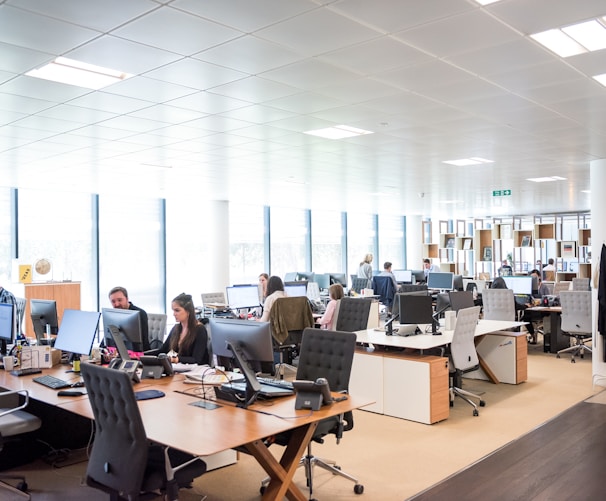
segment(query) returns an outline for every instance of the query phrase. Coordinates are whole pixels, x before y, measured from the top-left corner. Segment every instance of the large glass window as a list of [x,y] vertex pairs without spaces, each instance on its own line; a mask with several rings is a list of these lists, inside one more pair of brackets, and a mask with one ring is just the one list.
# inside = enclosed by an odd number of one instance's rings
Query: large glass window
[[264,220],[264,207],[232,203],[229,207],[229,250],[230,280],[231,284],[246,283],[257,283],[259,274],[263,272],[269,272],[265,268],[265,256],[264,239],[265,235]]
[[[109,307],[108,293],[114,286],[122,286],[127,289],[132,303],[150,313],[163,313],[165,309],[164,287],[165,281],[164,254],[164,202],[160,199],[148,199],[129,196],[117,196],[101,195],[99,199],[99,239],[100,301],[101,307]],[[184,245],[188,240],[187,235],[179,241]],[[190,215],[184,219],[191,225]]]
[[340,212],[327,212],[312,210],[311,214],[312,256],[312,265],[313,271],[317,273],[344,272],[343,267],[343,250],[342,243],[343,231],[341,225],[341,218],[342,216]]
[[[372,253],[375,245],[376,233],[375,234],[374,223],[375,217],[370,214],[348,213],[347,218],[347,234],[348,256],[347,260],[348,266],[348,275],[357,274],[360,262],[362,262],[366,254]],[[379,257],[375,256],[372,263],[373,270],[378,270],[382,269],[382,264],[377,261]]]
[[379,251],[379,264],[389,260],[393,265],[393,269],[405,269],[404,258],[404,247],[405,243],[404,226],[404,218],[401,216],[379,216],[379,239],[378,243]]
[[4,214],[0,221],[0,286],[6,287],[7,290],[10,290],[12,253],[11,254],[12,238],[11,230],[12,226],[11,195],[11,188],[0,188],[0,214]]
[[60,193],[56,191],[43,191],[20,189],[18,198],[19,263],[35,265],[39,259],[46,259],[51,263],[50,271],[45,274],[37,273],[34,267],[33,281],[61,281],[68,280],[81,282],[81,309],[96,311],[97,303],[96,265],[92,248],[93,236],[92,214],[93,210],[93,195],[78,193]]
[[306,240],[308,233],[307,222],[307,211],[298,209],[282,208],[272,208],[270,215],[271,257],[271,274],[280,276],[282,279],[287,272],[304,271],[311,271],[306,269],[306,257],[305,253],[306,245]]

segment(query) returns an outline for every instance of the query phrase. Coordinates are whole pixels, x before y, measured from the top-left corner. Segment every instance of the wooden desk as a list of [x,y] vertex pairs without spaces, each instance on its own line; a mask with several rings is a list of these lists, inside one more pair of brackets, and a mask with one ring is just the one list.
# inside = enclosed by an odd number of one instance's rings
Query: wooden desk
[[[357,332],[357,343],[370,345],[369,349],[360,347],[355,353],[350,384],[351,392],[375,402],[363,409],[370,411],[427,424],[431,424],[449,418],[449,389],[448,358],[422,354],[427,350],[441,347],[452,342],[453,331],[442,330],[442,335],[423,334],[405,337],[395,335],[388,336],[382,331],[369,329]],[[513,357],[508,358],[504,369],[489,356],[485,361],[479,356],[481,363],[493,377],[493,382],[499,382],[500,377],[508,382],[526,380],[526,358],[518,356],[520,352],[516,349]],[[505,329],[524,325],[523,322],[479,320],[475,334],[477,340],[494,336],[512,335],[512,339],[520,338],[519,333],[501,333]],[[403,347],[418,351],[419,353],[402,352]],[[486,378],[485,373],[478,373],[476,377]],[[513,379],[508,375],[514,373]]]
[[[147,435],[150,440],[176,448],[197,456],[207,456],[238,447],[244,447],[251,453],[270,476],[271,481],[263,496],[263,500],[281,500],[285,497],[291,500],[303,501],[307,498],[292,481],[300,460],[320,420],[368,405],[370,401],[350,396],[347,400],[323,407],[320,411],[294,410],[294,397],[273,400],[271,407],[257,403],[249,409],[242,409],[226,402],[218,401],[219,408],[210,410],[190,405],[199,398],[175,392],[193,388],[183,383],[184,375],[177,375],[159,380],[143,380],[135,389],[158,389],[166,393],[164,398],[141,401],[139,407]],[[30,397],[92,419],[92,410],[86,396],[72,397],[57,397],[57,391],[31,381],[35,376],[16,377],[5,371],[0,371],[0,386],[9,389],[29,389]],[[288,430],[294,430],[279,462],[270,451],[262,439]],[[42,372],[64,379],[69,379],[64,367],[56,367]]]

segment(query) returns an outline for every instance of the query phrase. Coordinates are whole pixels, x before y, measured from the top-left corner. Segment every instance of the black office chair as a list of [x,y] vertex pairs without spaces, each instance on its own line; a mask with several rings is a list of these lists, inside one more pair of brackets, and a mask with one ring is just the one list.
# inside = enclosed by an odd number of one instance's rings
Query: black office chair
[[[36,416],[23,410],[29,405],[29,394],[27,390],[8,390],[0,392],[0,452],[4,449],[5,443],[14,440],[29,436],[40,428],[42,423],[40,419]],[[0,473],[0,499],[30,499],[30,495],[26,492],[28,488],[26,480],[24,476],[7,473]],[[16,487],[5,481],[10,480],[17,481]],[[22,450],[29,448],[23,444],[18,444]],[[2,494],[2,492],[7,492],[11,494]]]
[[[308,328],[304,331],[302,340],[299,364],[297,370],[296,379],[314,381],[319,378],[327,378],[331,391],[348,392],[349,384],[356,342],[356,335],[351,332],[343,332]],[[306,477],[311,500],[313,492],[313,467],[318,466],[334,474],[349,479],[355,483],[353,491],[357,494],[363,494],[364,488],[355,477],[341,470],[334,461],[322,459],[313,455],[311,442],[322,443],[325,435],[334,434],[338,444],[342,436],[343,432],[351,430],[354,425],[352,411],[326,419],[320,422],[307,449],[307,454],[301,458],[300,465],[305,467]],[[275,443],[286,446],[290,433],[285,433],[275,437]],[[261,488],[262,493],[269,480],[265,479]]]
[[367,278],[353,277],[352,280],[352,285],[351,290],[358,294],[361,294],[362,290],[366,288],[369,288],[369,281]]
[[353,332],[367,329],[370,311],[372,302],[372,298],[359,298],[345,297],[340,300],[339,309],[336,326],[337,331]]
[[163,492],[167,500],[178,500],[178,490],[180,485],[188,485],[197,477],[206,472],[206,465],[201,459],[164,446],[152,444],[148,441],[133,389],[130,376],[124,372],[90,364],[82,364],[81,371],[88,393],[95,420],[95,438],[87,469],[86,478],[87,485],[109,493],[111,501],[144,499],[150,496],[157,497],[159,492]]
[[386,308],[390,314],[392,308],[393,302],[396,292],[396,288],[391,277],[387,276],[377,276],[372,278],[372,287],[374,291],[374,294],[379,296],[380,301]]

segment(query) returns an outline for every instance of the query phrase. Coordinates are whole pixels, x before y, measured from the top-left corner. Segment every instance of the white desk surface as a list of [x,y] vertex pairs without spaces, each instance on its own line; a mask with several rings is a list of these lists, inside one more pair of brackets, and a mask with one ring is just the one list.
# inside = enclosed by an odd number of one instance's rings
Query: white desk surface
[[[383,330],[379,331],[372,329],[357,331],[357,343],[368,343],[376,345],[423,350],[434,348],[452,343],[453,334],[452,330],[448,331],[441,327],[442,335],[422,334],[404,337],[396,335],[387,336]],[[481,319],[476,328],[475,336],[481,336],[489,333],[512,328],[524,325],[525,322],[486,320]],[[394,329],[400,325],[394,324]]]

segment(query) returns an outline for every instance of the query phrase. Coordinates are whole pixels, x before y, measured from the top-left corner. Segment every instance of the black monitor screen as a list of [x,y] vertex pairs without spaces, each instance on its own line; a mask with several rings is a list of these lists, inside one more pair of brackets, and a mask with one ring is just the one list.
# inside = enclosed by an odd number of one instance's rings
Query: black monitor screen
[[507,288],[513,290],[514,294],[525,295],[532,295],[532,276],[504,276],[503,278],[505,281]]
[[115,346],[113,339],[118,332],[122,337],[128,349],[137,352],[142,352],[142,338],[141,325],[139,311],[135,310],[131,310],[107,308],[102,308],[102,314],[105,342],[107,346]]
[[315,274],[314,281],[317,283],[320,290],[327,290],[330,286],[330,275],[328,274]]
[[411,270],[412,275],[415,280],[415,283],[425,282],[425,275],[423,270]]
[[14,307],[12,304],[0,303],[0,354],[5,355],[7,347],[6,344],[14,341],[14,329],[15,325],[14,312]]
[[461,309],[472,307],[475,305],[472,291],[459,291],[453,292],[452,290],[449,294],[451,309],[457,313]]
[[453,289],[457,291],[462,291],[464,290],[463,279],[462,275],[456,274],[455,274],[453,278]]
[[297,272],[296,281],[314,281],[315,276],[315,272]]
[[342,285],[343,287],[347,287],[347,277],[345,273],[329,273],[330,279],[330,285],[338,283]]
[[93,312],[65,309],[54,347],[61,350],[74,354],[83,355],[89,355],[96,335],[101,314],[98,312]]
[[209,321],[211,342],[213,354],[220,357],[231,359],[233,355],[231,350],[227,347],[227,340],[240,347],[246,359],[250,362],[256,362],[273,364],[274,357],[273,350],[273,343],[270,326],[270,322],[262,322],[243,320],[216,318],[210,318]]
[[453,290],[454,273],[450,272],[428,272],[427,282],[428,288],[432,289],[447,290]]
[[307,295],[307,281],[301,282],[288,282],[284,284],[284,290],[288,297],[298,297]]
[[412,283],[412,270],[392,270],[397,282],[400,283]]
[[428,295],[400,294],[400,324],[433,324],[433,312],[432,297]]
[[227,301],[231,309],[257,308],[260,304],[259,297],[259,289],[257,284],[251,284],[249,285],[244,285],[227,287],[226,290]]
[[41,333],[46,331],[46,325],[50,325],[50,330],[52,334],[57,334],[58,330],[58,320],[56,304],[56,300],[30,299],[30,314],[33,323],[34,329],[42,329]]

